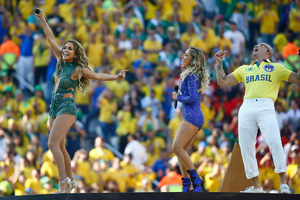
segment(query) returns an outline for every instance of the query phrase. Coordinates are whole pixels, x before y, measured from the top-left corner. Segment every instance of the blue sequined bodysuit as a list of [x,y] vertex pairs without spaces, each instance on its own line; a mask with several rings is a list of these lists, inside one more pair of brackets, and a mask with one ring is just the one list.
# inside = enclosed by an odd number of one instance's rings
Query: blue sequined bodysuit
[[[64,114],[71,114],[76,116],[76,109],[74,101],[74,92],[79,82],[78,80],[74,80],[71,78],[75,71],[77,67],[75,63],[71,62],[73,63],[62,63],[62,70],[57,70],[53,73],[52,77],[53,89],[50,108],[49,115],[51,117],[55,118],[59,115]],[[71,93],[73,98],[67,97],[64,98],[64,95],[70,93]],[[55,83],[55,79],[57,79],[58,83]],[[56,88],[56,84],[58,84],[57,89]]]
[[182,110],[183,118],[184,120],[189,122],[200,129],[201,129],[204,123],[204,117],[200,107],[202,92],[198,92],[200,82],[199,78],[196,78],[196,75],[192,74],[192,75],[187,76],[182,82],[180,90],[182,95],[178,95],[177,98],[178,101],[182,102]]

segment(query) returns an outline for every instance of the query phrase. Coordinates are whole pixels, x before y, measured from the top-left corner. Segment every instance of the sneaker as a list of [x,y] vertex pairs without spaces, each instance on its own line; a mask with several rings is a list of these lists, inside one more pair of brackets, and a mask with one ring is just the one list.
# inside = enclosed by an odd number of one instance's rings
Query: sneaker
[[279,190],[280,188],[280,192],[283,193],[285,193],[290,194],[291,192],[289,186],[286,184],[281,184]]
[[240,191],[240,193],[264,193],[262,186],[261,188],[254,189],[254,186],[250,186],[252,187],[247,187],[244,191]]

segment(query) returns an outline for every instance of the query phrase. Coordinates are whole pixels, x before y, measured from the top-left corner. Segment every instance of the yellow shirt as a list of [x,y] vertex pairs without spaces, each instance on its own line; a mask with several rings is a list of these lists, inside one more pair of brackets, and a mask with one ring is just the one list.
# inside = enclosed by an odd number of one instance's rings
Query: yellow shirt
[[278,33],[277,35],[276,33],[275,39],[274,37],[273,43],[280,53],[282,53],[282,51],[284,47],[288,42],[286,37],[284,33]]
[[269,98],[275,101],[277,98],[280,85],[282,80],[287,81],[292,71],[285,68],[282,64],[278,63],[271,63],[270,60],[265,60],[260,63],[259,67],[254,63],[250,65],[244,65],[236,69],[233,73],[234,77],[240,82],[244,83],[246,88],[245,93],[244,99],[251,98]]
[[209,192],[218,192],[218,190],[221,184],[222,180],[222,176],[220,175],[216,176],[211,179],[210,178],[211,173],[209,173],[205,175],[205,187],[208,191]]
[[114,157],[113,153],[109,150],[104,148],[105,149],[95,148],[93,149],[89,152],[89,157],[90,161],[100,160],[103,159],[107,161],[111,161],[110,162],[114,159]]
[[201,109],[203,113],[204,117],[204,122],[203,129],[209,128],[208,127],[208,122],[214,119],[215,115],[215,111],[214,109],[209,107],[202,102],[201,103]]
[[15,99],[11,98],[10,98],[5,102],[5,106],[10,106],[8,107],[12,108],[13,111],[17,111],[17,106],[18,108],[17,101]]
[[125,55],[128,61],[128,63],[132,64],[135,61],[139,60],[142,56],[142,50],[138,49],[130,49],[125,51]]
[[226,48],[224,47],[229,47],[230,50],[231,48],[231,41],[228,39],[224,37],[223,38],[219,38],[218,41],[218,45],[219,49],[223,50]]
[[100,67],[102,64],[102,56],[104,52],[104,47],[103,43],[97,42],[94,44],[89,44],[87,50],[87,55],[89,59],[89,63],[95,67]]
[[90,170],[86,177],[85,182],[86,184],[91,185],[94,183],[99,183],[99,179],[100,181],[98,173],[93,170]]
[[40,180],[34,179],[35,178],[30,178],[26,180],[25,184],[25,188],[30,188],[35,191],[39,191],[43,189],[41,185],[41,184]]
[[194,164],[198,163],[202,157],[206,157],[209,158],[214,159],[214,154],[213,154],[210,146],[206,146],[204,151],[203,155],[200,155],[198,151],[197,152],[193,152],[191,155],[191,159]]
[[161,150],[165,148],[166,146],[166,144],[163,138],[159,137],[155,137],[153,140],[149,140],[149,139],[144,142],[144,145],[147,147],[151,142],[154,146],[154,156],[156,157],[160,157]]
[[84,105],[88,106],[90,103],[90,97],[88,89],[87,89],[83,92],[85,93],[83,93],[78,90],[76,90],[75,95],[75,101],[76,105]]
[[41,189],[39,193],[40,194],[52,194],[58,191],[56,190],[58,189],[52,188],[49,190],[45,189]]
[[25,193],[25,186],[18,181],[16,184],[15,189],[15,196],[18,196],[26,194]]
[[89,34],[88,34],[89,32],[87,28],[84,24],[82,24],[78,26],[76,30],[75,36],[77,39],[82,45],[82,46],[86,46],[87,43],[89,39]]
[[173,6],[172,4],[173,0],[158,0],[157,2],[158,4],[162,3],[161,6],[162,15],[167,12],[167,11],[172,10]]
[[262,14],[260,29],[260,33],[263,34],[275,34],[275,24],[279,22],[279,18],[277,12],[273,10],[271,10],[265,14],[264,15],[264,11],[261,11],[260,14],[257,15],[261,16]]
[[33,14],[34,1],[32,0],[21,0],[18,5],[20,13],[21,13],[23,19],[26,20],[27,20],[28,17],[32,14]]
[[186,32],[185,32],[181,35],[180,42],[183,43],[184,42],[191,43],[189,42],[195,38],[197,38],[197,36],[194,32],[191,36],[190,33]]
[[194,38],[190,41],[190,46],[193,46],[202,50],[207,53],[209,53],[210,49],[210,47],[201,39],[196,37]]
[[100,100],[100,110],[99,121],[107,123],[112,123],[113,121],[113,115],[114,113],[117,109],[117,104],[114,100],[110,101],[108,99],[104,98]]
[[58,179],[58,170],[56,164],[54,162],[47,160],[49,161],[45,161],[42,165],[41,170],[41,174],[43,174],[49,177],[53,178]]
[[126,80],[123,80],[119,81],[115,81],[107,82],[106,84],[107,88],[109,88],[118,98],[122,99],[124,96],[129,90],[129,84]]
[[135,175],[132,177],[128,176],[128,187],[131,188],[135,188],[136,176],[136,175],[138,172],[137,167],[133,164],[131,163],[127,164],[123,162],[125,161],[121,161],[121,165],[124,171],[125,170],[128,174],[129,175]]
[[[163,47],[161,43],[160,43],[156,40],[153,41],[149,38],[144,41],[143,48],[146,50],[162,50]],[[158,59],[158,53],[149,53],[148,56],[148,60],[152,63],[157,63]]]
[[[164,14],[162,17],[163,20],[170,22],[172,22],[172,18],[175,13],[174,10],[170,9],[172,10],[169,10],[165,13]],[[187,21],[185,14],[186,13],[183,13],[180,9],[176,14],[180,15],[179,16],[179,21],[183,23]]]
[[[118,111],[117,117],[119,120],[118,126],[116,132],[119,136],[130,134],[134,134],[136,130],[136,125],[137,119],[132,117],[132,115],[130,111],[125,111],[122,110]],[[122,120],[121,118],[122,116]]]
[[77,174],[83,177],[85,181],[86,179],[87,181],[87,179],[89,175],[88,171],[89,173],[91,169],[91,165],[89,161],[77,161],[78,168],[77,169]]
[[45,100],[41,99],[42,98],[33,97],[31,99],[30,97],[29,104],[30,105],[34,105],[34,103],[39,104],[40,106],[40,112],[42,113],[46,112],[46,104]]
[[37,67],[47,67],[48,63],[48,59],[47,58],[49,57],[50,53],[50,49],[48,48],[47,47],[42,50],[42,49],[39,44],[36,43],[33,48],[34,60],[34,66]]
[[64,4],[59,4],[59,17],[60,15],[63,19],[64,18],[65,21],[70,24],[71,22],[72,24],[73,19],[72,14],[72,10],[75,4],[73,3],[62,3]]
[[156,179],[156,173],[154,172],[145,172],[143,171],[139,173],[136,178],[137,179],[136,184],[136,189],[138,189],[142,187],[142,183],[141,183],[144,178],[147,178],[149,182],[148,188],[150,188],[148,189],[152,188],[152,184],[151,184],[154,179]]
[[264,180],[269,179],[271,179],[272,180],[274,185],[274,189],[278,190],[280,186],[280,178],[278,174],[274,172],[274,170],[270,167],[263,167],[259,169],[259,179],[261,184],[263,184]]
[[151,166],[153,166],[156,160],[160,158],[161,157],[158,157],[149,153],[148,151],[147,154],[147,158],[148,158],[146,162],[146,165]]
[[295,8],[291,10],[289,14],[289,28],[295,32],[295,33],[299,33],[300,31],[300,20],[296,20],[295,17],[298,17],[299,19],[300,15],[300,9]]
[[184,23],[188,23],[192,21],[193,13],[193,8],[197,5],[195,0],[178,0],[178,1],[180,4],[179,12],[184,13],[184,17],[183,21]]
[[142,87],[142,91],[145,95],[146,96],[150,96],[151,92],[152,89],[153,91],[154,89],[155,94],[155,98],[161,101],[165,100],[163,99],[163,95],[165,87],[165,82],[160,82],[162,83],[155,83],[155,85],[151,87],[151,89],[150,88],[149,86],[145,85]]
[[53,6],[55,5],[56,1],[57,0],[47,0],[43,1],[46,3],[44,3],[45,7],[45,13],[50,14],[48,13],[52,13]]
[[108,177],[107,178],[108,181],[116,181],[118,186],[119,192],[126,192],[128,183],[128,175],[124,169],[117,170],[113,168],[109,168],[107,172]]
[[145,16],[146,21],[147,20],[150,20],[155,17],[155,13],[157,9],[157,5],[155,5],[149,2],[151,1],[147,0],[145,2],[147,9]]
[[[287,170],[286,173],[290,180],[293,176],[294,177],[294,180],[292,181],[290,186],[293,188],[297,188],[295,186],[296,183],[300,181],[300,180],[299,176],[295,176],[295,178],[294,176],[298,169],[299,165],[300,164],[292,163],[287,166]],[[300,190],[299,188],[298,191]]]

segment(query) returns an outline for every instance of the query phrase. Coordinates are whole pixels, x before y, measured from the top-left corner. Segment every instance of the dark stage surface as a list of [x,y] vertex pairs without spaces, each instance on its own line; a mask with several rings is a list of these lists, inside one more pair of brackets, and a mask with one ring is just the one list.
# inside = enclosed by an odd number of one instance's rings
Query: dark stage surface
[[62,194],[40,195],[24,196],[20,196],[12,197],[14,196],[5,197],[1,197],[0,200],[220,200],[260,200],[258,199],[267,200],[300,200],[300,195],[290,194],[251,194],[229,193],[89,193],[87,194]]

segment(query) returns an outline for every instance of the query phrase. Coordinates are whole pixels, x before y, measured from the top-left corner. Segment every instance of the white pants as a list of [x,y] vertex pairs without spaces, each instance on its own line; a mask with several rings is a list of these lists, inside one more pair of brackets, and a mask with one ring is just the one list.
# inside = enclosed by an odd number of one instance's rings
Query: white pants
[[19,59],[16,72],[17,72],[18,75],[23,78],[20,82],[20,89],[25,89],[24,83],[23,80],[27,81],[28,82],[34,87],[34,80],[33,63],[33,56],[20,56]]
[[266,98],[252,98],[250,99],[245,99],[239,111],[238,120],[238,126],[239,140],[243,162],[247,179],[250,179],[259,175],[258,167],[256,157],[256,150],[255,148],[258,126],[260,129],[263,137],[266,142],[267,143],[272,154],[275,167],[275,172],[278,173],[286,172],[286,160],[281,141],[279,129],[275,113],[274,102],[272,99]]

